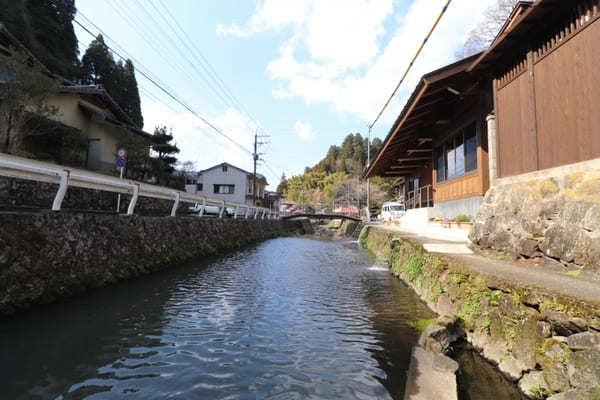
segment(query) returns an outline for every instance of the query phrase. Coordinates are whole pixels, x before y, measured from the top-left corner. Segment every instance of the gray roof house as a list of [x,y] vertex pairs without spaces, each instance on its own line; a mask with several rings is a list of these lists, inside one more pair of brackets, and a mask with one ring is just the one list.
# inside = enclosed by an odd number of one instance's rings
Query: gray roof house
[[[250,205],[252,205],[253,193],[253,173],[227,163],[222,163],[198,172],[188,177],[185,191],[201,194],[209,197]],[[268,184],[266,179],[263,175],[256,173],[256,202],[258,206],[264,206],[266,201],[265,188]]]

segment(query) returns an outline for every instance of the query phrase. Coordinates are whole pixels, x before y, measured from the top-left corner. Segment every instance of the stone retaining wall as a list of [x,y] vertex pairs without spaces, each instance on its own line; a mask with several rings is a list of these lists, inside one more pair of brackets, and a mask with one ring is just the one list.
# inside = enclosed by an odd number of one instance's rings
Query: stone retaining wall
[[590,272],[600,272],[600,170],[590,169],[586,163],[585,168],[574,172],[570,169],[558,169],[533,175],[529,180],[505,179],[488,191],[474,223],[470,236],[472,242],[484,248],[491,248],[518,257],[532,258],[537,257],[555,261],[570,269],[582,268]]
[[158,217],[103,215],[47,212],[31,214],[15,213],[0,213],[0,313],[10,313],[35,303],[49,302],[120,280],[126,279],[164,267],[197,258],[210,256],[236,250],[253,243],[283,235],[304,233],[311,228],[303,221],[260,220],[241,220],[191,217]]
[[470,271],[457,260],[451,257],[428,254],[421,245],[403,239],[391,232],[370,228],[359,238],[362,245],[390,263],[393,272],[415,290],[430,308],[442,316],[456,317],[466,333],[468,341],[488,360],[497,366],[508,379],[518,383],[520,390],[529,397],[539,399],[568,392],[570,397],[555,397],[574,399],[598,398],[600,392],[600,307],[576,299],[559,296],[539,288],[522,288],[503,281],[493,280]]
[[[32,208],[51,209],[59,184],[32,181],[13,178],[0,177],[0,209],[13,209]],[[116,212],[117,200],[117,193],[74,187],[68,187],[62,206],[62,210],[83,210],[87,211]],[[166,200],[143,197],[139,197],[136,204],[135,213],[141,215],[161,216],[170,215],[174,200]],[[121,194],[120,213],[126,213],[132,195]],[[180,202],[177,213],[181,215],[187,214],[189,203]]]

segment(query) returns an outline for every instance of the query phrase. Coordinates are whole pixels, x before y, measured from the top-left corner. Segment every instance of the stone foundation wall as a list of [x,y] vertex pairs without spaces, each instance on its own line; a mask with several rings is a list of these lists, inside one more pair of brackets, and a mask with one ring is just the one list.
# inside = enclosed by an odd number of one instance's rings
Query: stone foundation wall
[[561,393],[569,392],[571,397],[556,397],[577,399],[596,398],[600,393],[600,307],[575,299],[557,295],[538,288],[524,288],[473,273],[457,260],[450,257],[428,254],[421,245],[397,237],[394,233],[370,228],[360,238],[361,244],[391,265],[391,271],[416,291],[429,307],[440,315],[456,318],[466,334],[467,339],[487,360],[496,365],[506,378],[518,384],[520,390],[530,398],[542,399]]
[[600,271],[600,170],[585,169],[560,176],[560,169],[546,177],[538,175],[536,179],[511,181],[507,180],[489,190],[476,218],[470,237],[472,242],[484,248],[491,248],[518,257],[544,257],[561,263],[569,269],[582,268],[593,272]]
[[57,213],[48,212],[34,214],[0,213],[0,313],[10,313],[33,304],[49,302],[117,281],[134,277],[160,268],[198,258],[226,253],[263,240],[284,235],[303,233],[311,227],[299,221],[263,220],[241,220],[191,217],[158,217]]

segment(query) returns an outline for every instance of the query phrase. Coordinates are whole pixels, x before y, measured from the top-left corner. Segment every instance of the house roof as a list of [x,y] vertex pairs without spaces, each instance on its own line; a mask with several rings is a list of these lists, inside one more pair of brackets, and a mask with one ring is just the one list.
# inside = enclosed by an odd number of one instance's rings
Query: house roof
[[[22,52],[35,63],[40,66],[45,74],[59,82],[58,91],[61,93],[67,93],[90,94],[99,99],[105,107],[111,111],[119,120],[119,122],[103,114],[103,119],[116,124],[122,126],[135,133],[147,137],[152,135],[141,130],[108,93],[101,85],[85,85],[77,84],[53,73],[40,61],[13,35],[6,28],[4,24],[0,22],[0,51],[8,56],[12,55],[10,48],[14,48]],[[92,110],[98,115],[97,111],[87,107]],[[84,109],[86,107],[80,104]]]
[[78,106],[83,112],[89,116],[112,124],[118,126],[120,126],[134,133],[144,137],[149,138],[153,135],[137,128],[135,126],[129,125],[113,118],[105,113],[93,108],[82,102],[79,102]]
[[102,104],[114,114],[119,120],[122,123],[133,129],[140,131],[129,115],[127,115],[117,103],[109,94],[102,85],[91,85],[72,84],[68,85],[61,85],[58,89],[60,93],[90,94],[102,102]]
[[[399,168],[396,175],[390,172],[391,167],[397,166],[398,162],[409,162],[411,166],[422,165],[432,160],[423,160],[426,147],[431,147],[432,138],[427,135],[422,129],[424,125],[434,125],[439,122],[445,121],[451,116],[447,115],[452,109],[447,105],[456,101],[462,96],[471,91],[479,82],[479,78],[465,71],[480,54],[472,56],[438,69],[423,76],[387,135],[381,148],[365,174],[366,178],[377,176],[401,176],[410,170]],[[399,160],[397,156],[405,153],[405,157]]]
[[[250,176],[253,176],[253,173],[247,171],[243,169],[226,162],[224,162],[214,166],[198,172],[200,174],[202,174],[212,170],[215,169],[219,168],[223,166],[227,166],[238,170]],[[268,185],[268,183],[265,176],[261,174],[258,173],[256,174],[257,180],[261,180],[265,182],[265,185]]]
[[[519,2],[497,37],[490,47],[473,62],[467,71],[484,70],[498,70],[505,67],[505,63],[514,63],[515,57],[526,51],[539,36],[544,36],[548,31],[553,32],[557,24],[561,24],[563,20],[571,15],[571,10],[579,4],[583,4],[586,0],[535,0],[535,2]],[[518,14],[519,8],[522,12]]]

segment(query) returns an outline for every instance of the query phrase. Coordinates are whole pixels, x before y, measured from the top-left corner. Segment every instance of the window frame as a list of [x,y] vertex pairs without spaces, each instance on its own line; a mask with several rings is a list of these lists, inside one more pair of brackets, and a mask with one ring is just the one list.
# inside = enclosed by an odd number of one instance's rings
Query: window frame
[[[230,195],[235,194],[235,185],[233,184],[214,184],[213,187],[213,194],[226,195]],[[223,192],[222,193],[221,188],[227,188],[230,189],[226,192]]]
[[[452,134],[447,137],[441,144],[435,147],[434,155],[434,159],[436,175],[436,184],[443,184],[463,177],[475,173],[479,170],[478,149],[480,145],[479,132],[479,126],[476,120],[465,124]],[[474,132],[475,141],[475,161],[473,169],[468,169],[468,165],[467,158],[469,153],[467,151],[467,139],[474,137],[470,134]],[[463,151],[462,154],[462,167],[463,171],[460,174],[456,173],[458,164],[456,149],[462,146]],[[450,177],[449,172],[451,169],[448,163],[449,159],[448,155],[450,152],[453,156],[454,164],[452,170],[455,174]],[[444,163],[443,168],[440,168],[440,160]],[[460,142],[460,146],[457,147],[457,142]],[[440,171],[442,171],[443,177],[441,177]],[[451,151],[449,145],[451,142]],[[460,140],[456,140],[460,137]]]

